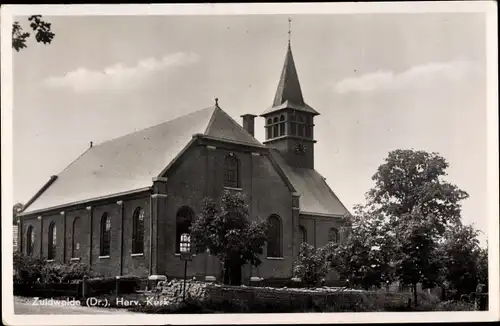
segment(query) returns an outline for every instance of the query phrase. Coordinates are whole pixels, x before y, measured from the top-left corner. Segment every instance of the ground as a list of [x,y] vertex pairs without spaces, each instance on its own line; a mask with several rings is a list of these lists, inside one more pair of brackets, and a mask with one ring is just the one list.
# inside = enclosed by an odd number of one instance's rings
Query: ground
[[123,309],[99,308],[95,307],[77,306],[65,306],[43,305],[33,305],[34,298],[14,297],[14,313],[17,314],[37,314],[35,315],[42,314],[88,314],[92,315],[105,314],[137,314]]

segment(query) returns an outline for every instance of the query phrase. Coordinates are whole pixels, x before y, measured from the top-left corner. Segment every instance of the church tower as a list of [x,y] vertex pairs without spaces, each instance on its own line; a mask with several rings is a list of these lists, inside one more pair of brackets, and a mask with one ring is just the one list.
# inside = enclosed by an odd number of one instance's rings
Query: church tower
[[289,166],[300,168],[314,169],[314,145],[316,141],[314,139],[314,117],[319,114],[318,112],[305,103],[303,97],[291,49],[291,45],[289,40],[284,64],[272,106],[265,111],[260,116],[265,118],[266,138],[264,144],[279,151]]

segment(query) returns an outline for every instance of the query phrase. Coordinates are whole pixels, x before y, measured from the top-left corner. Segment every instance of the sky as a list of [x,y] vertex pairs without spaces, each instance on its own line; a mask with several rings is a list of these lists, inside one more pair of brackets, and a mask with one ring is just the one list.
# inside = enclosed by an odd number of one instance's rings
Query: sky
[[[52,44],[45,46],[30,40],[27,48],[13,54],[14,91],[13,129],[14,201],[25,203],[51,176],[59,173],[89,147],[89,142],[100,143],[213,105],[217,96],[220,106],[239,123],[244,113],[260,114],[272,103],[285,56],[288,37],[288,15],[246,15],[237,16],[46,16],[56,36]],[[484,13],[423,13],[419,14],[390,14],[292,15],[291,45],[305,101],[321,114],[315,118],[315,166],[348,209],[365,202],[365,194],[374,184],[371,178],[392,149],[413,149],[440,153],[450,164],[446,179],[469,193],[470,197],[463,202],[463,221],[487,232],[486,138],[486,50]],[[264,140],[263,118],[256,118],[256,139]],[[29,28],[26,17],[16,17],[25,28]]]

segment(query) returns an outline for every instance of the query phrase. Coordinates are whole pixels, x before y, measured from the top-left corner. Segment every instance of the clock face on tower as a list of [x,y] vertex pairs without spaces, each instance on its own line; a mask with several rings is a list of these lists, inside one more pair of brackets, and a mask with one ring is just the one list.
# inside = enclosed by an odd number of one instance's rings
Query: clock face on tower
[[295,145],[294,149],[296,154],[305,154],[307,150],[306,146],[301,143],[299,143]]

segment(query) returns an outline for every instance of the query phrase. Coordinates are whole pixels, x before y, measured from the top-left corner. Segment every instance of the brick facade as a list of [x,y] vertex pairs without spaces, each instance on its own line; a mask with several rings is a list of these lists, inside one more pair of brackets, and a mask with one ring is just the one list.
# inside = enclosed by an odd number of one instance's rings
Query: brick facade
[[[266,151],[225,143],[199,141],[193,144],[168,171],[158,181],[152,182],[152,189],[142,193],[93,202],[44,213],[40,219],[36,216],[23,216],[22,223],[24,240],[21,246],[26,252],[26,231],[29,224],[34,227],[36,233],[34,255],[41,253],[46,258],[49,243],[48,230],[50,223],[55,222],[57,232],[56,261],[77,261],[90,264],[93,270],[106,276],[123,275],[145,276],[159,274],[175,277],[183,277],[184,264],[175,253],[176,215],[180,207],[189,207],[197,216],[204,196],[219,200],[223,191],[223,160],[230,153],[236,156],[240,164],[240,188],[232,191],[242,191],[250,208],[252,219],[266,219],[273,214],[279,215],[282,225],[282,257],[267,258],[265,247],[261,265],[257,269],[246,265],[242,271],[244,283],[252,276],[267,278],[292,278],[292,264],[298,254],[299,238],[298,225],[306,228],[308,243],[323,247],[328,240],[328,228],[340,226],[339,221],[330,217],[300,215],[297,208],[300,201],[300,195],[294,201],[294,194],[282,176],[278,173]],[[218,259],[205,253],[197,256],[188,264],[188,276],[202,278],[208,275],[219,278],[221,269]],[[144,226],[144,253],[132,255],[132,245],[133,213],[139,206],[145,211]],[[111,217],[110,257],[100,257],[100,221],[105,212]],[[77,229],[73,232],[74,219],[78,219]]]

